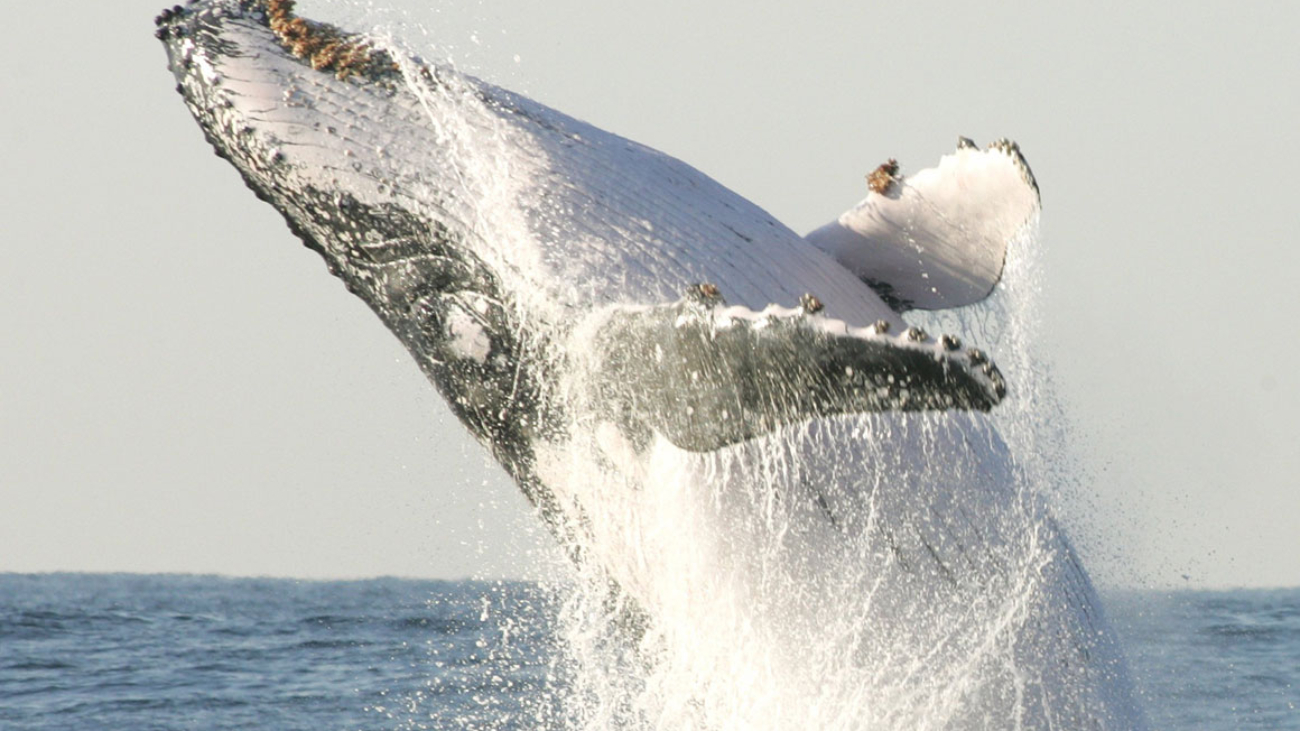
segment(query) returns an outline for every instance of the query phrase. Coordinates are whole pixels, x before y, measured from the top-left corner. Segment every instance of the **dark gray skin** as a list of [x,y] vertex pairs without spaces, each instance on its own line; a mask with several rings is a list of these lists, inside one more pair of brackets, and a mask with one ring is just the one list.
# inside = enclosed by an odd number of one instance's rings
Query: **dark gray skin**
[[768,433],[782,426],[819,416],[877,411],[968,410],[989,411],[1005,392],[998,372],[990,368],[990,380],[977,380],[970,371],[935,357],[933,351],[901,347],[884,338],[845,337],[823,331],[806,313],[787,317],[771,316],[761,323],[744,320],[719,327],[723,312],[713,303],[690,299],[637,313],[616,313],[601,330],[596,344],[601,360],[594,386],[599,401],[619,414],[625,430],[634,435],[660,434],[679,447],[692,451],[708,452]]

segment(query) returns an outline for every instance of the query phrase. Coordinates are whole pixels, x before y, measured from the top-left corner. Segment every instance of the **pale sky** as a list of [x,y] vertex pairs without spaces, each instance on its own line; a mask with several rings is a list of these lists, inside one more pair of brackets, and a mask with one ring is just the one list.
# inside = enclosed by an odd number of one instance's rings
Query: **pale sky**
[[[390,10],[302,0],[301,13],[361,25],[404,17],[430,28],[429,43],[481,76],[683,159],[758,203],[800,232],[826,222],[865,195],[863,175],[890,156],[911,172],[932,164],[963,134],[982,144],[1002,135],[1019,140],[1042,186],[1046,340],[1085,474],[1077,504],[1061,508],[1101,581],[1200,586],[1300,584],[1300,389],[1290,367],[1300,356],[1300,253],[1294,171],[1300,170],[1300,74],[1292,34],[1300,15],[1287,4],[1091,3],[1072,9],[1041,3],[657,2],[629,8],[610,2],[433,2],[391,0]],[[11,31],[0,48],[0,246],[0,571],[171,571],[307,577],[406,576],[534,576],[554,556],[518,491],[466,436],[395,339],[215,156],[182,104],[151,26],[159,0],[87,4],[19,3],[5,10]]]

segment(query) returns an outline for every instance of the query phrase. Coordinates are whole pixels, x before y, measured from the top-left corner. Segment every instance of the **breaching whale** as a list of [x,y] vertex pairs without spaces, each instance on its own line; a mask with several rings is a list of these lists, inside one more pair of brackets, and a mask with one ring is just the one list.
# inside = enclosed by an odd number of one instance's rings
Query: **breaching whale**
[[934,168],[904,177],[892,160],[869,174],[867,198],[832,222],[802,237],[758,207],[680,161],[413,54],[297,16],[287,0],[204,0],[164,11],[157,23],[183,98],[214,148],[401,340],[462,422],[509,472],[586,577],[608,586],[643,664],[688,678],[678,690],[664,682],[642,683],[636,717],[657,727],[994,728],[1130,729],[1143,727],[1118,648],[1084,570],[1050,514],[1023,488],[1013,459],[985,414],[1006,398],[1008,385],[988,354],[952,334],[930,334],[903,321],[909,309],[943,310],[977,303],[995,289],[1011,241],[1032,231],[1039,208],[1037,184],[1016,144],[1001,140],[983,149],[964,139]]

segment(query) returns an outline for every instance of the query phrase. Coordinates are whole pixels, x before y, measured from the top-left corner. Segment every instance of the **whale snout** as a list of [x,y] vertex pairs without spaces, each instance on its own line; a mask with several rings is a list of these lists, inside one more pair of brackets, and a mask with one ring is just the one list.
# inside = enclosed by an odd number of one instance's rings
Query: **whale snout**
[[334,27],[292,16],[292,3],[274,0],[209,0],[165,9],[157,18],[157,35],[164,43],[179,91],[217,155],[230,161],[257,195],[279,209],[296,235],[324,257],[331,271],[372,306],[390,313],[390,321],[431,290],[441,290],[466,277],[463,256],[451,257],[447,247],[453,238],[446,224],[454,219],[431,192],[440,184],[412,162],[436,146],[423,112],[389,53]]

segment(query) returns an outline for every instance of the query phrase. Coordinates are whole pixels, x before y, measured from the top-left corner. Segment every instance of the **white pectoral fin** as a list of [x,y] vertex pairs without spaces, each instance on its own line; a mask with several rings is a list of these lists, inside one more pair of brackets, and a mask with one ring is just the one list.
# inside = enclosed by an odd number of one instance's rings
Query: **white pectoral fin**
[[896,310],[921,309],[933,310],[969,305],[986,298],[1000,278],[1008,244],[1036,219],[1041,205],[1035,180],[1016,143],[1001,139],[980,150],[971,141],[961,137],[956,152],[942,157],[938,165],[908,176],[900,176],[892,159],[867,177],[871,192],[856,206],[804,238],[827,253],[879,292]]

